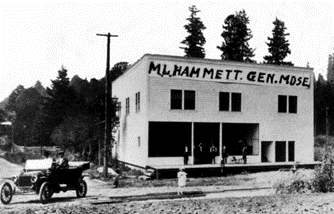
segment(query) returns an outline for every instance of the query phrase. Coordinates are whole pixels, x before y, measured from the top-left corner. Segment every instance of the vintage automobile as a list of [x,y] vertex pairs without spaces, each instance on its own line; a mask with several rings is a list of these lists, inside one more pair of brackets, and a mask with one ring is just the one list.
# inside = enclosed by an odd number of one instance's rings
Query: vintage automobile
[[65,192],[69,190],[75,190],[77,197],[85,197],[87,192],[87,185],[83,178],[82,172],[90,167],[90,162],[69,162],[69,167],[61,167],[51,159],[43,159],[41,160],[27,160],[24,168],[21,174],[12,178],[13,182],[6,181],[0,185],[0,192],[1,202],[4,204],[8,204],[12,201],[13,194],[29,192],[33,191],[38,195],[41,203],[48,203],[54,193],[58,193],[61,191]]

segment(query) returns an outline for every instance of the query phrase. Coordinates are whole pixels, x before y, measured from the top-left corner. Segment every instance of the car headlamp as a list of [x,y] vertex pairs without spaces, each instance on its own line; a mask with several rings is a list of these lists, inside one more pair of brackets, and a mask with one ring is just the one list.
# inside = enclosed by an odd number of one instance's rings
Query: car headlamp
[[38,177],[39,176],[35,175],[31,177],[31,182],[33,183],[37,182],[38,178]]
[[18,179],[18,176],[13,176],[13,180],[14,184]]

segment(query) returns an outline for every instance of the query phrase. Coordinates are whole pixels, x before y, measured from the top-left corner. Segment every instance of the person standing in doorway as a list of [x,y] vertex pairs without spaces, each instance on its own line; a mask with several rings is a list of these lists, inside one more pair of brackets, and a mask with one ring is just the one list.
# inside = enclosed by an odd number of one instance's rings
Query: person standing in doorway
[[202,143],[199,143],[199,144],[196,150],[197,150],[197,159],[196,163],[198,164],[202,163],[204,155],[203,154],[203,148]]
[[210,148],[210,152],[211,162],[213,164],[215,164],[215,159],[217,151],[217,149],[214,144],[212,140],[211,144],[212,144]]
[[189,155],[189,150],[187,145],[185,145],[184,154],[184,165],[188,165]]
[[227,158],[228,156],[226,146],[224,145],[222,149],[222,163],[225,165],[227,162]]
[[243,162],[245,165],[247,162],[247,144],[245,143],[244,142],[242,150]]

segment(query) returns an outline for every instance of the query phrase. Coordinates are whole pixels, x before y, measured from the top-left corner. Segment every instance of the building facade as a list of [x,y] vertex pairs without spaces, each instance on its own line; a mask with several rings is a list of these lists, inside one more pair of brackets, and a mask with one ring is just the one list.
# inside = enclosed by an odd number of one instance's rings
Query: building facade
[[290,67],[203,59],[195,59],[172,56],[152,55],[146,54],[121,76],[113,82],[113,95],[121,102],[120,121],[119,131],[115,135],[115,150],[117,157],[120,161],[142,167],[164,165],[182,165],[184,160],[183,156],[186,146],[189,151],[189,165],[212,164],[212,156],[210,149],[213,145],[216,149],[214,155],[215,163],[220,163],[224,145],[229,156],[227,162],[231,162],[234,158],[238,159],[242,157],[243,147],[247,148],[247,163],[280,162],[291,162],[312,163],[314,159],[313,83],[314,79],[313,69],[307,68]]

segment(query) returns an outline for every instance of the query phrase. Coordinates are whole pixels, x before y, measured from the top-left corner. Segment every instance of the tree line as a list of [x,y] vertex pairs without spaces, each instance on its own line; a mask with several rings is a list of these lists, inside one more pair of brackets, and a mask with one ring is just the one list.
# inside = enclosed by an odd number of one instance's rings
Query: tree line
[[[222,51],[221,58],[222,60],[226,60],[250,62],[256,62],[251,58],[255,56],[254,52],[256,49],[251,48],[248,41],[253,37],[251,29],[248,26],[250,22],[245,10],[240,11],[230,15],[224,20],[222,36],[223,40],[221,46],[217,46],[218,49]],[[206,28],[201,19],[196,15],[200,12],[195,5],[189,7],[190,17],[186,19],[189,23],[184,26],[189,35],[180,43],[186,45],[180,49],[184,49],[186,57],[199,58],[205,58],[205,51],[203,47],[206,42],[203,32]],[[283,61],[291,52],[287,38],[290,34],[285,32],[286,30],[285,23],[276,17],[275,21],[273,22],[274,26],[272,33],[272,37],[268,37],[269,42],[267,43],[268,47],[269,55],[264,56],[264,61],[262,63],[280,65],[288,65],[293,66],[292,62]]]
[[[333,53],[329,55],[328,59],[327,74],[326,73],[327,79],[324,79],[323,75],[319,74],[314,86],[314,107],[315,129],[315,135],[326,135],[326,127],[328,127],[330,135],[334,135],[334,50]],[[326,126],[326,110],[327,112],[328,119],[328,123]]]
[[[0,112],[3,116],[3,120],[11,120],[13,129],[11,133],[7,133],[16,145],[29,146],[47,146],[56,145],[62,148],[70,149],[74,152],[81,152],[93,155],[97,152],[99,141],[103,139],[104,122],[105,116],[104,112],[105,104],[105,78],[98,80],[94,78],[89,81],[76,75],[70,80],[67,74],[67,69],[63,67],[58,72],[57,78],[53,80],[51,86],[45,89],[39,81],[32,87],[26,89],[20,84],[10,95],[4,109]],[[126,62],[119,62],[110,71],[112,81],[123,73],[130,65]],[[118,119],[116,115],[116,99],[112,103],[112,114],[114,117],[112,128],[118,124]]]

